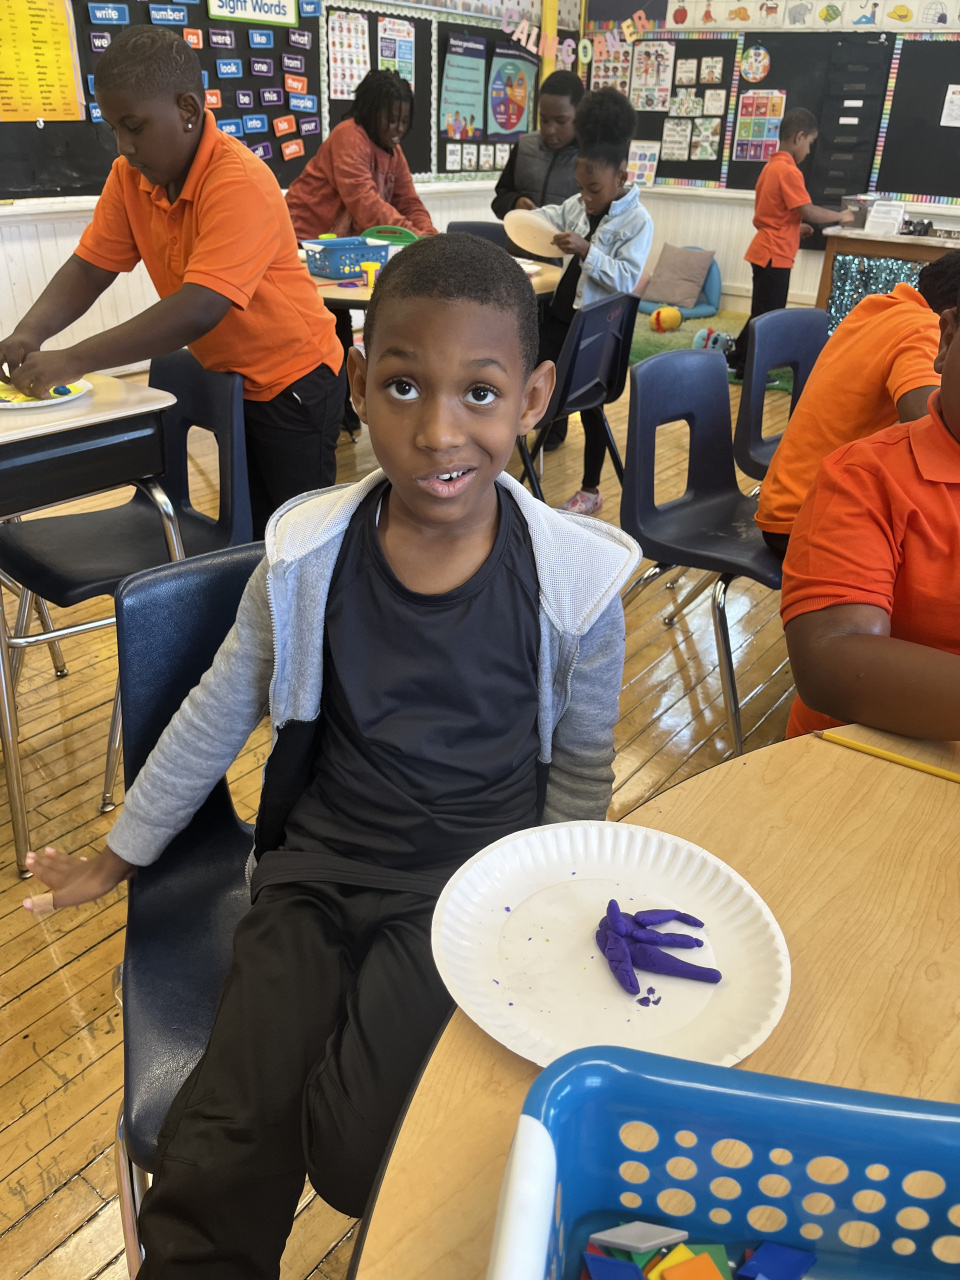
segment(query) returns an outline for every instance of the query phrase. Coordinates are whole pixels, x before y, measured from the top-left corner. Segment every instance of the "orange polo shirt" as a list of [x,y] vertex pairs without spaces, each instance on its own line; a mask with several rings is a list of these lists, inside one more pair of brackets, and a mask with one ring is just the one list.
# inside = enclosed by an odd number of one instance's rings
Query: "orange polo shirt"
[[932,367],[939,348],[939,317],[914,288],[901,282],[888,294],[868,295],[846,316],[820,354],[775,453],[761,487],[756,522],[766,532],[790,535],[808,490],[823,459],[844,444],[873,434],[898,422],[897,400],[914,388],[940,385],[940,376]]
[[765,165],[758,178],[755,191],[755,209],[753,223],[757,231],[745,255],[745,260],[762,267],[768,265],[781,268],[791,268],[800,245],[801,210],[810,200],[803,177],[792,156],[784,150],[778,150]]
[[237,372],[243,376],[245,399],[265,402],[323,363],[337,374],[343,361],[343,349],[335,333],[335,318],[324,306],[305,266],[299,259],[295,234],[278,184],[268,166],[239,142],[219,130],[211,112],[206,112],[201,140],[182,191],[171,207],[164,188],[151,183],[122,157],[115,159],[93,216],[75,252],[81,258],[107,271],[127,272],[142,260],[161,299],[190,283],[204,286],[231,300],[231,311],[210,331],[189,346],[198,360],[207,370]]
[[[957,564],[960,557],[960,443],[945,427],[939,415],[939,391],[930,396],[928,416],[912,423],[895,425],[867,438],[842,447],[825,460],[801,510],[784,563],[781,614],[784,624],[805,613],[843,604],[868,604],[884,609],[890,617],[892,637],[960,654],[960,629],[957,625]],[[807,708],[798,697],[793,704],[786,736],[791,737],[840,723]]]

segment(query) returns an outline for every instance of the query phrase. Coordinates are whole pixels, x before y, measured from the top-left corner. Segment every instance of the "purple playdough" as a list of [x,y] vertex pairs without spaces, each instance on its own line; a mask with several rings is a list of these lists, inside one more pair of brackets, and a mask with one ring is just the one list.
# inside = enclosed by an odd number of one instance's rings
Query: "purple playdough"
[[713,983],[718,983],[722,976],[719,970],[693,965],[654,946],[639,942],[631,941],[628,945],[631,961],[635,967],[650,972],[675,976]]
[[[691,949],[703,946],[702,940],[686,934],[661,933],[649,926],[675,920],[696,928],[703,928],[703,922],[691,915],[671,909],[657,909],[634,913],[632,918],[622,913],[616,900],[609,900],[606,915],[600,920],[595,941],[620,984],[631,994],[636,995],[640,990],[634,969],[714,983],[720,982],[722,976],[718,970],[691,964],[663,951],[664,947]],[[648,998],[638,1002],[646,1006],[654,989],[648,988]],[[659,996],[653,1003],[660,1004]]]
[[656,909],[636,912],[633,918],[638,925],[645,928],[662,924],[675,920],[695,928],[703,928],[703,922],[691,915],[670,909]]
[[618,981],[629,993],[636,995],[639,991],[639,983],[634,970],[629,949],[624,938],[611,931],[604,934],[598,929],[597,934],[597,942],[606,958],[611,970]]

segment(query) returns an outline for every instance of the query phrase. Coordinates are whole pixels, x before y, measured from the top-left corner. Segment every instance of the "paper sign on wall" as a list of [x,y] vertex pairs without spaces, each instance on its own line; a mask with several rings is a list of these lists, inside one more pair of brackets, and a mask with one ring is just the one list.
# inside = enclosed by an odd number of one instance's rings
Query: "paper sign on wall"
[[786,93],[778,90],[748,90],[739,98],[733,157],[735,161],[766,162],[778,150],[780,125],[785,111]]
[[664,126],[661,153],[662,160],[686,162],[689,158],[690,144],[693,121],[689,119],[668,118],[664,122]]
[[635,43],[630,92],[631,102],[635,109],[641,111],[668,111],[673,75],[675,47],[672,41],[643,41]]
[[630,145],[628,164],[628,181],[640,187],[652,187],[654,180],[661,147],[660,141],[647,141],[633,140]]
[[411,89],[415,88],[414,79],[415,71],[414,64],[415,30],[412,22],[381,16],[378,20],[378,66],[380,70],[394,71],[411,84]]
[[940,123],[941,127],[960,127],[960,84],[947,86]]
[[538,64],[536,60],[520,56],[508,45],[497,44],[492,62],[487,101],[487,136],[518,137],[530,129],[530,109]]
[[0,0],[0,121],[77,121],[85,119],[85,100],[82,85],[72,7],[67,0]]
[[612,49],[608,45],[598,46],[591,63],[590,86],[592,90],[611,87],[626,95],[628,93],[633,52],[630,45],[621,42],[620,48]]
[[439,102],[439,129],[442,136],[459,141],[483,136],[483,116],[486,58],[486,41],[482,36],[449,36]]
[[298,20],[297,0],[207,0],[209,18],[260,24],[267,22],[273,25],[295,27]]
[[356,87],[370,70],[369,33],[366,15],[332,10],[328,16],[328,36],[330,97],[334,100],[352,100],[355,96]]

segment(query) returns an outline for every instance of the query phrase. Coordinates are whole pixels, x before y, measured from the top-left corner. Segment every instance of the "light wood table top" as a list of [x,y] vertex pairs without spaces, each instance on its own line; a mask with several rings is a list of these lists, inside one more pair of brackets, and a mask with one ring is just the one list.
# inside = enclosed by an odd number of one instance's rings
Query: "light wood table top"
[[[371,300],[372,290],[365,285],[355,282],[331,280],[314,276],[321,299],[332,309],[364,309]],[[539,264],[540,270],[534,275],[529,277],[535,292],[539,295],[554,292],[562,274],[562,268],[546,264]]]
[[83,396],[57,407],[0,409],[0,445],[159,411],[176,403],[176,398],[167,392],[131,381],[91,373],[86,380],[92,384],[92,390]]
[[[783,1019],[768,1040],[742,1064],[752,1070],[836,1085],[960,1103],[960,1025],[954,1013],[960,980],[958,821],[957,784],[806,736],[763,749],[710,769],[646,803],[626,820],[684,837],[708,849],[745,876],[771,907],[785,933],[793,966],[791,995]],[[457,1010],[428,1064],[406,1115],[362,1242],[355,1280],[481,1280],[485,1276],[504,1165],[523,1102],[538,1067],[508,1052]]]

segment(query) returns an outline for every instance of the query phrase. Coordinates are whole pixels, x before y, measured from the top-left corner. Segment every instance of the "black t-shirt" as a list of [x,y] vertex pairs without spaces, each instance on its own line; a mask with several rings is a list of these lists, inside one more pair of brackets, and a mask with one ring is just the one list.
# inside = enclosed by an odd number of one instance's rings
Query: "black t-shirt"
[[498,485],[499,526],[492,552],[471,579],[448,594],[422,595],[406,589],[391,571],[380,546],[376,522],[387,482],[368,494],[350,521],[331,580],[323,638],[324,678],[316,775],[288,816],[283,849],[263,854],[254,876],[255,893],[266,883],[318,880],[438,893],[454,869],[486,844],[538,822],[538,723],[539,583],[527,526],[513,498]]
[[[574,254],[556,288],[549,310],[555,318],[568,323],[573,319],[575,309],[574,305],[583,262],[579,256]],[[589,225],[589,232],[586,238],[591,241],[604,215],[588,215]]]

